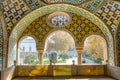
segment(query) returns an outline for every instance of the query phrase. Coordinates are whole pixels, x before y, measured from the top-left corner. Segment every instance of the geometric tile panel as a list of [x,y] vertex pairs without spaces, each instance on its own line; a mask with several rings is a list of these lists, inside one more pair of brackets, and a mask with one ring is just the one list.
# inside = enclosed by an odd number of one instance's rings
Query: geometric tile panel
[[2,57],[3,53],[3,36],[2,23],[0,18],[0,70],[2,69],[3,59],[3,55]]
[[[57,11],[62,11],[72,13],[76,13],[74,14],[80,15],[88,19],[89,20],[101,29],[105,36],[108,43],[108,47],[109,63],[110,65],[114,65],[114,56],[113,51],[114,53],[113,46],[113,38],[108,28],[107,27],[98,17],[91,13],[81,8],[73,6],[74,5],[64,4],[51,4],[53,5],[44,6],[35,10],[27,15],[20,21],[19,22],[14,29],[11,34],[9,42],[9,46],[10,44],[11,46],[9,49],[9,54],[13,55],[12,54],[16,55],[16,52],[12,50],[15,48],[15,44],[16,45],[18,40],[22,34],[23,31],[27,28],[29,24],[41,16]],[[14,63],[10,64],[12,63],[10,62],[14,62],[9,60],[13,57],[10,56],[8,60],[8,65],[14,65],[12,64]],[[77,29],[78,31],[81,29]]]
[[106,22],[106,24],[109,28],[113,35],[114,34],[115,34],[118,24],[118,23],[120,20],[120,2],[110,1],[105,4],[107,5],[105,5],[98,10],[96,14],[96,15],[104,21],[105,24]]
[[5,20],[7,26],[7,30],[8,34],[9,35],[13,27],[23,16],[29,12],[28,8],[26,7],[23,1],[24,0],[4,0],[0,5],[1,5],[1,9],[2,9]]
[[94,12],[103,2],[105,0],[94,0],[90,1],[86,3],[82,4],[82,7],[90,11],[90,12]]
[[39,0],[26,0],[24,1],[28,4],[26,5],[30,5],[29,6],[32,10],[45,5],[46,4]]

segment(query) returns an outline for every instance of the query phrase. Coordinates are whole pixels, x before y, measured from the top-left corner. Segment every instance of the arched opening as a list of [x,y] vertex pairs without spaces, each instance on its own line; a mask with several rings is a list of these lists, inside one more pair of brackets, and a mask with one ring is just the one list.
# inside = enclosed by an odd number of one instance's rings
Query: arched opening
[[18,64],[21,65],[35,65],[39,63],[38,56],[38,54],[36,50],[36,43],[34,39],[35,38],[33,38],[29,36],[26,36],[20,39],[22,40],[19,41],[18,54]]
[[94,65],[99,64],[104,64],[108,61],[107,50],[107,45],[106,40],[102,37],[98,35],[92,35],[90,36],[89,36],[85,39],[84,44],[84,50],[82,54],[82,64],[94,64],[92,65],[96,64]]
[[72,64],[72,60],[75,60],[76,63],[74,64],[77,64],[77,56],[76,52],[75,43],[73,38],[69,33],[64,31],[58,30],[59,31],[55,31],[48,35],[48,37],[46,39],[45,45],[43,58],[43,62],[44,64],[48,64],[51,59],[54,65],[55,64],[59,64],[57,65],[62,64],[64,65],[65,64],[71,65]]

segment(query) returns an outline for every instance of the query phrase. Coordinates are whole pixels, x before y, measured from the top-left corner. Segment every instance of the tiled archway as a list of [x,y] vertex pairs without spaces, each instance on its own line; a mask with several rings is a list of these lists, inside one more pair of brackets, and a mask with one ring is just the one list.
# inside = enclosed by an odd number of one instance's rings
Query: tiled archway
[[27,28],[29,24],[39,17],[44,15],[47,14],[51,13],[55,11],[61,11],[75,13],[84,17],[88,19],[100,28],[106,37],[108,44],[108,48],[109,52],[108,50],[109,58],[109,63],[112,65],[114,65],[114,58],[113,43],[113,39],[111,34],[108,28],[107,27],[98,17],[91,13],[81,8],[66,4],[55,4],[51,5],[45,6],[35,10],[34,11],[30,13],[22,19],[21,19],[13,30],[10,36],[9,41],[9,45],[12,47],[9,47],[9,52],[8,56],[9,56],[8,62],[8,66],[13,65],[13,60],[17,59],[16,58],[17,43],[18,39],[21,35],[23,31]]

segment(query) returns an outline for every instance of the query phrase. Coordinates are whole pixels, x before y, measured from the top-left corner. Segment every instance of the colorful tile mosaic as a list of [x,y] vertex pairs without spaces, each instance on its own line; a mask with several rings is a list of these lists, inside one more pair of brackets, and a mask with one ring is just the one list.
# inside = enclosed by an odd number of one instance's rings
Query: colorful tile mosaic
[[16,51],[12,50],[15,48],[16,49],[18,48],[14,46],[18,45],[17,44],[18,39],[19,39],[22,34],[22,33],[33,21],[42,16],[46,14],[47,14],[57,11],[62,11],[72,13],[77,13],[75,14],[80,15],[86,18],[92,22],[93,23],[100,28],[105,36],[108,43],[108,49],[109,63],[110,65],[114,65],[114,55],[113,51],[114,53],[113,44],[113,38],[111,34],[111,33],[107,27],[104,23],[104,22],[99,19],[98,17],[91,13],[81,8],[66,4],[55,4],[51,5],[45,6],[35,10],[27,15],[20,21],[19,22],[13,30],[10,37],[9,45],[11,45],[11,47],[9,49],[9,55],[11,55],[11,56],[8,57],[8,65],[13,65],[13,61],[10,59],[12,58],[12,54],[16,55]]
[[25,1],[29,6],[32,10],[37,8],[40,7],[44,6],[45,4],[45,3],[39,0],[25,0]]
[[0,70],[2,70],[2,65],[3,67],[2,63],[3,65],[3,36],[2,23],[0,19]]
[[120,3],[118,3],[120,2],[110,1],[106,3],[106,5],[101,8],[97,11],[96,15],[104,21],[105,24],[106,22],[106,24],[109,28],[113,35],[114,34],[115,34],[118,23],[120,19]]
[[82,7],[90,11],[91,12],[97,11],[95,10],[105,1],[103,0],[93,0],[91,1],[90,1],[81,5]]
[[29,12],[28,8],[27,8],[22,0],[4,0],[1,4],[1,9],[2,9],[6,24],[7,24],[7,28],[8,36],[12,30],[12,29],[14,25],[15,24],[26,14]]

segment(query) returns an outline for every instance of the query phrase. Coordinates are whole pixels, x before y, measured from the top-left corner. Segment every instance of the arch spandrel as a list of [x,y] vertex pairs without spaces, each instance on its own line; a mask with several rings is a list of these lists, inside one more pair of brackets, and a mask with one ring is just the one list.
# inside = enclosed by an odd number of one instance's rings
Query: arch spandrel
[[40,17],[31,23],[25,30],[22,34],[21,36],[24,36],[25,34],[37,36],[35,37],[37,38],[39,43],[37,43],[41,46],[44,46],[44,43],[46,39],[45,40],[46,35],[48,35],[52,32],[58,30],[64,30],[71,34],[75,41],[76,45],[76,46],[80,46],[83,45],[84,41],[84,37],[85,37],[90,34],[99,34],[105,37],[103,34],[103,32],[94,24],[89,20],[85,18],[82,16],[76,14],[68,13],[71,17],[71,20],[68,25],[67,25],[63,27],[59,27],[59,25],[57,28],[57,26],[53,28],[53,26],[49,25],[46,20],[48,15],[43,15],[45,16]]

